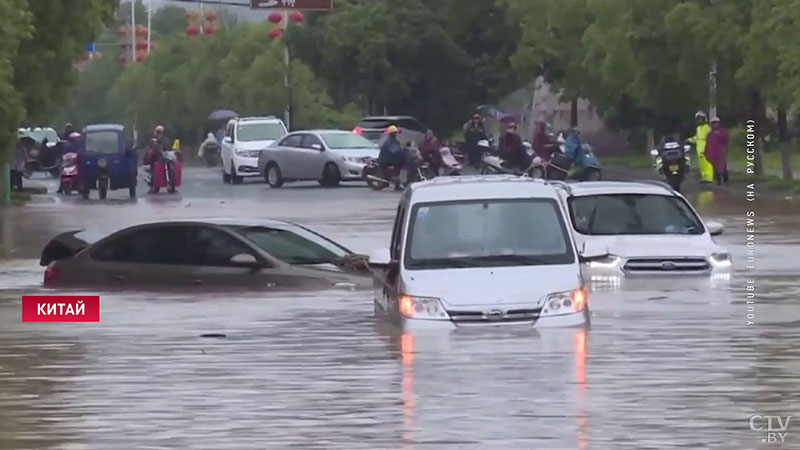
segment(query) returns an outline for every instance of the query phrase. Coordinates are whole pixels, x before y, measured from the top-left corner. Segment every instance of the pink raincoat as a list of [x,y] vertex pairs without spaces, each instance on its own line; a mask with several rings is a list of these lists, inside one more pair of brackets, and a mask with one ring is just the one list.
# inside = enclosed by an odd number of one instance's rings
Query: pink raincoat
[[727,170],[727,162],[729,135],[728,130],[721,127],[714,129],[708,134],[706,144],[705,155],[708,160],[713,166],[716,173],[721,173]]

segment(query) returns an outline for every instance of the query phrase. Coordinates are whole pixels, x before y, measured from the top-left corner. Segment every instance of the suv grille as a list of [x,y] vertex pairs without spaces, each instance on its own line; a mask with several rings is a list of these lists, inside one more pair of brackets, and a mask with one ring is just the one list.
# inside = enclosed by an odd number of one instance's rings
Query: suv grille
[[635,258],[627,261],[622,270],[633,273],[650,272],[664,273],[675,272],[704,272],[710,270],[710,264],[706,259],[702,258]]
[[497,309],[482,311],[448,311],[452,322],[457,323],[499,323],[536,321],[539,317],[541,312],[541,307],[534,309],[517,309],[504,311]]

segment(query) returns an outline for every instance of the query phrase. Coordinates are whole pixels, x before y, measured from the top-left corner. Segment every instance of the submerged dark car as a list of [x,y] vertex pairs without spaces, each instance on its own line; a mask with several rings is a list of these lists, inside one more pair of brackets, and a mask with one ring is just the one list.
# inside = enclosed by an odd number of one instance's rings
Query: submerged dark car
[[113,285],[131,287],[156,286],[207,286],[252,288],[265,287],[275,288],[322,289],[337,287],[372,287],[372,282],[365,258],[305,227],[281,221],[220,219],[216,220],[172,221],[139,225],[124,229],[107,236],[84,230],[71,231],[55,237],[43,250],[40,264],[47,267],[44,278],[45,287]]

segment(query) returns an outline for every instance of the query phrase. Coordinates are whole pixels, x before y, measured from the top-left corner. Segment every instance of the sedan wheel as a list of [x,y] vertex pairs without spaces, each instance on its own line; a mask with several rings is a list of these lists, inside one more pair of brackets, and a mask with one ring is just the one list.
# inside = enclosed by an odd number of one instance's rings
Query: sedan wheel
[[324,186],[335,187],[339,185],[341,181],[341,174],[338,167],[332,163],[328,163],[325,167],[322,178],[321,183]]
[[265,177],[270,187],[275,188],[280,188],[284,182],[281,173],[280,169],[276,163],[270,163],[267,168]]

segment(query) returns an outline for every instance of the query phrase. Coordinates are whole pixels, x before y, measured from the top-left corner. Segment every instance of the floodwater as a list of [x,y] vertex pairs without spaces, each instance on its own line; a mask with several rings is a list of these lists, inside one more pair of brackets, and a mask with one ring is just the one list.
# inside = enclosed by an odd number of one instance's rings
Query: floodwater
[[[506,328],[483,328],[467,333],[402,334],[373,321],[371,293],[338,291],[264,296],[258,293],[191,295],[179,292],[84,292],[102,295],[100,324],[21,324],[21,294],[58,293],[41,288],[42,269],[36,259],[47,240],[59,232],[87,227],[110,231],[128,224],[159,219],[219,216],[280,218],[302,222],[363,254],[387,243],[398,195],[392,192],[373,193],[362,187],[327,189],[306,185],[271,189],[259,182],[224,186],[214,170],[188,170],[182,195],[124,200],[124,193],[113,193],[107,202],[49,198],[2,214],[2,260],[0,264],[0,449],[498,449],[711,449],[800,448],[800,318],[798,273],[800,232],[795,203],[763,198],[747,204],[743,192],[703,193],[690,197],[706,218],[724,222],[727,231],[718,239],[733,253],[735,270],[729,280],[683,280],[597,285],[591,295],[592,329],[523,331]],[[749,429],[753,414],[794,416],[783,445],[763,445],[767,433]],[[745,270],[745,214],[755,211],[757,272]],[[746,325],[745,288],[750,277],[757,291],[753,325]],[[207,333],[225,334],[224,338],[202,338]]]

